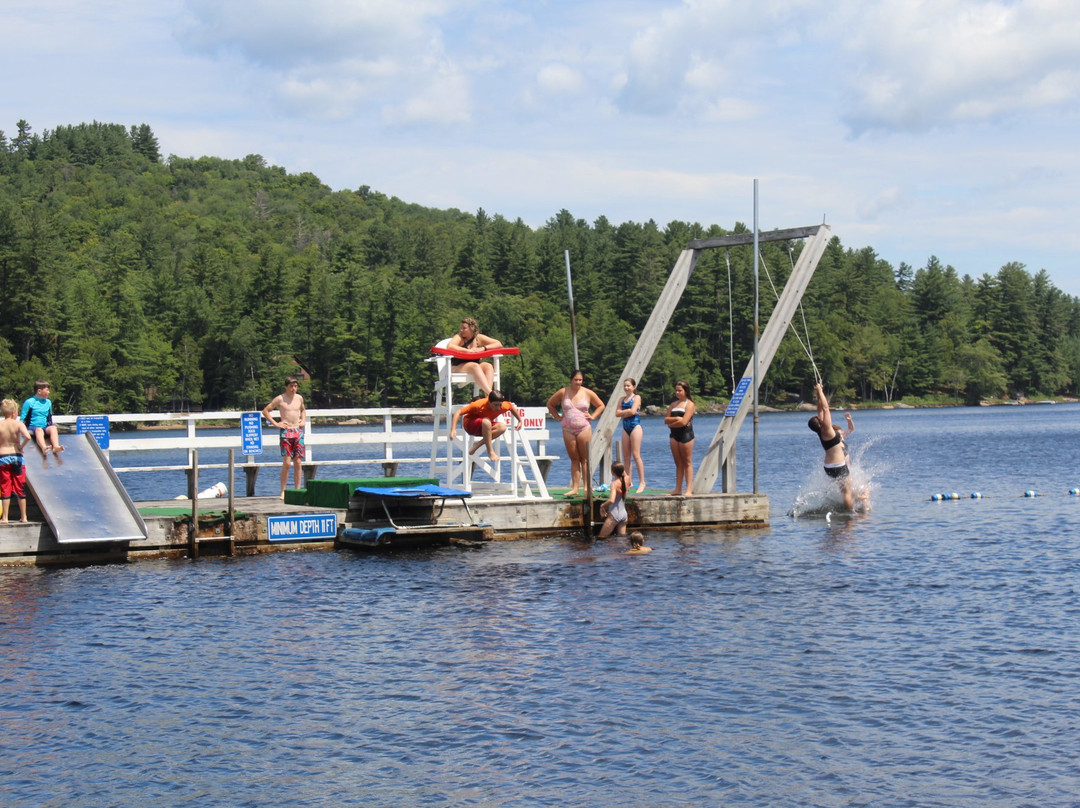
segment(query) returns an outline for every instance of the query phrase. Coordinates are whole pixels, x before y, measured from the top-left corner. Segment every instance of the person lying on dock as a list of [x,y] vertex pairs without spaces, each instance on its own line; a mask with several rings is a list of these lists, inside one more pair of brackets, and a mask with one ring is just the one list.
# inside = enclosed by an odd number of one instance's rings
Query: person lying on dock
[[49,398],[50,386],[49,381],[39,380],[35,382],[35,395],[23,402],[20,414],[20,420],[24,422],[28,431],[43,454],[51,451],[55,453],[63,452],[64,448],[59,441],[57,428],[52,419],[53,412],[52,403]]
[[506,400],[500,391],[493,389],[486,398],[479,398],[465,405],[455,413],[452,419],[449,435],[451,441],[455,440],[457,424],[462,421],[465,433],[483,439],[473,446],[469,453],[473,453],[482,445],[486,446],[490,460],[496,461],[500,459],[493,449],[493,441],[502,435],[507,429],[505,422],[496,420],[503,412],[511,412],[516,422],[515,429],[520,430],[523,424],[516,405]]

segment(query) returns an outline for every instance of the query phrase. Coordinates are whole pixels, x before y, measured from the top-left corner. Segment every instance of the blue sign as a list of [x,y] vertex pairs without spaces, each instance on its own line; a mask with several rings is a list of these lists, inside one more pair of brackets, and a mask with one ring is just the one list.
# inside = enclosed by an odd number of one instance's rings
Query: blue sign
[[733,417],[737,415],[745,397],[746,393],[752,382],[752,377],[743,377],[740,380],[724,413],[724,417]]
[[255,412],[246,412],[241,414],[241,425],[242,451],[243,455],[253,455],[262,453],[261,413]]
[[267,536],[270,541],[283,541],[333,539],[337,537],[337,515],[333,513],[314,513],[312,514],[278,515],[271,515],[267,517]]
[[77,434],[82,434],[88,431],[102,450],[108,450],[110,443],[110,434],[109,419],[107,415],[85,416],[79,415],[76,420],[76,430]]

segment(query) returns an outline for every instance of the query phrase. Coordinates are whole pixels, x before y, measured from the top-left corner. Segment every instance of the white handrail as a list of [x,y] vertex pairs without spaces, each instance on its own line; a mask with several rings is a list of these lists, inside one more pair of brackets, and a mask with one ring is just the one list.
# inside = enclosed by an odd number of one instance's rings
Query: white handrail
[[[214,411],[198,413],[124,413],[104,414],[110,425],[109,455],[115,452],[186,450],[188,455],[186,466],[191,466],[191,452],[206,449],[242,449],[241,418],[246,413],[239,411]],[[330,446],[383,446],[381,461],[394,461],[394,446],[432,444],[432,430],[394,430],[394,419],[409,418],[434,419],[434,408],[340,408],[336,409],[308,409],[305,427],[306,464],[316,464],[311,447]],[[114,432],[111,427],[118,423],[131,424],[154,424],[187,431],[185,436],[155,437],[145,431],[133,432]],[[364,432],[335,430],[345,419],[380,419],[382,428]],[[278,430],[266,426],[261,431],[261,444],[266,454],[275,453],[273,463],[277,466]],[[550,433],[545,429],[526,429],[526,437],[538,446],[538,454],[542,455]],[[75,426],[79,416],[69,415],[54,415],[54,423]],[[246,455],[245,464],[254,466],[259,455]],[[372,462],[369,457],[366,461],[356,458],[356,462]],[[350,462],[338,459],[335,463]]]

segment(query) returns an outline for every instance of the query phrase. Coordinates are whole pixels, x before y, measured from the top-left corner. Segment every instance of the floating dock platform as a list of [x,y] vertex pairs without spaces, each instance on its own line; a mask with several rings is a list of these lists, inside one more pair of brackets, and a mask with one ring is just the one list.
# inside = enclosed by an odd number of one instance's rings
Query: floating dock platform
[[[197,530],[193,531],[191,500],[169,500],[135,503],[146,528],[146,536],[122,540],[58,541],[46,520],[31,506],[31,522],[0,525],[0,565],[72,566],[152,559],[242,555],[304,550],[365,549],[388,550],[426,545],[472,544],[489,540],[514,540],[565,535],[585,535],[588,529],[599,530],[601,495],[592,500],[591,520],[584,497],[515,498],[477,492],[465,502],[448,498],[438,506],[427,504],[428,512],[398,521],[398,530],[388,537],[389,520],[354,493],[357,484],[371,484],[372,480],[311,480],[312,490],[286,492],[286,501],[271,497],[234,498],[231,522],[226,499],[200,500]],[[626,499],[630,530],[675,530],[697,528],[767,527],[770,503],[765,494],[705,494],[687,498],[645,493]],[[415,479],[378,478],[378,484],[415,484]],[[357,532],[372,531],[367,541],[358,540]]]

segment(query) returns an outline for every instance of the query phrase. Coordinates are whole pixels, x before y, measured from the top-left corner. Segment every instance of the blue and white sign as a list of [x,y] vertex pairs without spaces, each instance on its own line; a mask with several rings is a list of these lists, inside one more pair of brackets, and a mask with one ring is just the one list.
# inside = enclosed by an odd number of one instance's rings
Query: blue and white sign
[[315,513],[311,514],[271,515],[267,517],[267,536],[269,541],[284,541],[334,539],[337,535],[337,515],[333,513]]
[[262,417],[260,412],[246,412],[241,414],[241,424],[242,454],[247,455],[262,454],[262,436],[261,427]]
[[76,434],[90,433],[102,450],[108,450],[110,443],[110,432],[109,419],[107,415],[85,416],[81,415],[76,418]]
[[733,417],[737,415],[739,409],[752,382],[752,377],[743,377],[740,380],[724,413],[724,417]]

